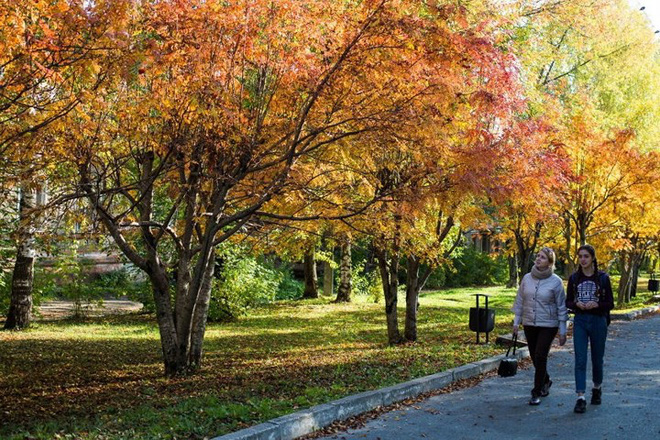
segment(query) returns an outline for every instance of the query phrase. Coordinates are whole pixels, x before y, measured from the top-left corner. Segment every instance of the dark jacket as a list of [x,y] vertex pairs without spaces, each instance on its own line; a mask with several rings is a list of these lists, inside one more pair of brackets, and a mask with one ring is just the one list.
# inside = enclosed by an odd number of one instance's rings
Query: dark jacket
[[[580,271],[574,273],[569,277],[567,289],[566,304],[567,308],[577,314],[588,314],[604,316],[608,316],[610,310],[614,309],[614,301],[610,278],[606,272],[599,271],[597,275],[593,275],[589,277],[584,276]],[[595,301],[598,303],[598,307],[590,310],[583,310],[576,307],[576,303],[580,301],[584,302]]]

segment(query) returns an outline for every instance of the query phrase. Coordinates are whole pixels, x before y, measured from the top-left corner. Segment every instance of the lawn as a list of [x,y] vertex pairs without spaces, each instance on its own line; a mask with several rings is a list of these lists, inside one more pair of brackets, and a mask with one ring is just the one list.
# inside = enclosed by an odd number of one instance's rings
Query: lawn
[[490,306],[496,310],[496,328],[490,339],[509,331],[512,320],[511,307],[516,290],[497,287],[485,287],[423,292],[420,299],[418,344],[387,347],[383,305],[370,303],[361,295],[352,304],[332,304],[329,299],[285,302],[259,309],[237,323],[208,325],[203,368],[196,375],[172,379],[163,377],[157,328],[151,315],[132,315],[90,319],[83,322],[39,322],[26,332],[0,332],[0,437],[11,439],[39,438],[112,439],[155,438],[196,439],[225,433],[306,407],[336,399],[356,392],[378,388],[444,370],[502,352],[496,345],[476,345],[474,333],[467,330],[468,308],[474,305],[474,293],[490,294]]

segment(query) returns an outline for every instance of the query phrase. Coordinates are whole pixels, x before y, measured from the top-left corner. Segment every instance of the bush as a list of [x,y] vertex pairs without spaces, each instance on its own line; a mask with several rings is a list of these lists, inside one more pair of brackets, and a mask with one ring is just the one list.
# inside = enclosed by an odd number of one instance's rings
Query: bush
[[0,273],[0,316],[7,316],[10,304],[11,288],[11,273]]
[[147,312],[155,312],[155,304],[150,281],[146,278],[142,271],[131,264],[126,264],[122,268],[108,272],[98,274],[89,284],[90,289],[96,291],[97,295],[116,298],[125,297],[132,301],[139,302],[143,305],[142,311]]
[[352,279],[352,291],[359,295],[368,295],[370,299],[375,303],[379,303],[383,298],[382,285],[380,276],[380,272],[376,269],[371,271],[365,271],[365,260],[360,260],[352,266],[352,271],[351,275]]
[[445,287],[473,286],[502,284],[506,282],[508,278],[508,264],[506,258],[501,255],[494,255],[475,250],[474,248],[468,247],[462,249],[461,253],[452,259],[451,263],[443,266],[445,278]]
[[460,250],[460,253],[452,257],[450,262],[442,265],[434,269],[429,277],[424,287],[427,289],[439,289],[445,287],[457,287],[504,284],[508,279],[508,263],[505,256],[478,251],[471,247],[467,247]]
[[126,295],[129,300],[142,303],[142,307],[141,312],[154,313],[156,309],[151,282],[148,280],[143,280],[135,283],[134,287],[126,291]]
[[[293,277],[289,266],[275,267],[272,263],[251,257],[244,257],[240,251],[234,248],[230,256],[227,250],[219,255],[211,296],[208,319],[212,321],[224,321],[233,320],[246,313],[251,308],[269,303],[275,300],[292,300],[301,298],[304,287],[302,283]],[[128,281],[130,285],[123,291],[128,298],[142,303],[144,312],[156,312],[151,283],[147,280],[138,280],[134,269],[127,268],[120,270],[125,273],[108,273],[95,282],[101,285],[109,285],[116,279],[118,285],[124,286],[124,281]],[[175,277],[172,273],[172,294],[175,288]]]
[[61,250],[60,256],[56,259],[53,267],[48,270],[44,270],[39,281],[39,288],[42,289],[43,295],[50,298],[64,298],[74,302],[74,316],[79,317],[83,315],[83,303],[97,302],[101,303],[103,298],[101,294],[95,289],[92,286],[84,272],[85,261],[78,257],[77,248],[75,244],[68,249]]
[[249,309],[274,301],[278,293],[282,278],[282,274],[276,270],[258,262],[255,258],[242,256],[235,249],[231,252],[227,252],[223,257],[223,266],[218,278],[214,278],[208,317],[209,321],[222,321],[233,320],[242,315],[246,314]]
[[276,270],[280,273],[281,278],[275,300],[296,300],[302,298],[304,290],[304,283],[294,278],[293,274],[290,267],[285,266]]
[[75,245],[68,249],[63,249],[55,260],[53,266],[37,268],[35,274],[34,297],[45,299],[68,299],[75,304],[74,315],[80,317],[83,313],[83,303],[102,303],[104,298],[114,298],[125,297],[142,302],[147,310],[153,310],[153,299],[140,272],[131,265],[127,265],[119,269],[95,275],[89,273],[90,261],[79,257]]
[[424,287],[427,289],[439,289],[445,287],[446,281],[446,269],[444,265],[434,269],[428,279]]

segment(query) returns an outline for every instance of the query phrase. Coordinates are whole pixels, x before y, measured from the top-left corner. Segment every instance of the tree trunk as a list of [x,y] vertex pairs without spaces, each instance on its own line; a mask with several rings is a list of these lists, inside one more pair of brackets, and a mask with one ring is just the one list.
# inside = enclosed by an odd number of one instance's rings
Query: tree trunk
[[398,254],[394,253],[390,255],[385,251],[377,250],[376,253],[381,274],[385,303],[385,309],[387,326],[388,342],[391,345],[400,344],[402,340],[398,327],[397,305],[398,281],[397,275],[398,271]]
[[316,264],[314,252],[314,246],[305,253],[304,260],[304,272],[305,288],[303,294],[303,298],[308,299],[318,298],[319,296],[317,285],[318,280],[316,268]]
[[512,288],[518,286],[518,273],[517,262],[515,253],[511,254],[507,257],[509,270],[509,279],[506,286],[508,288]]
[[631,286],[631,275],[630,256],[628,252],[622,252],[620,256],[619,265],[620,275],[621,273],[617,295],[617,304],[621,305],[628,302],[630,288]]
[[522,279],[523,276],[531,270],[533,263],[533,255],[536,248],[541,231],[542,226],[541,222],[537,222],[533,231],[531,231],[531,237],[528,233],[524,235],[522,231],[514,231],[515,237],[518,260],[518,279]]
[[165,374],[169,376],[184,375],[198,369],[201,364],[203,350],[203,342],[212,286],[213,275],[215,267],[215,254],[212,244],[213,233],[208,232],[198,257],[193,268],[190,259],[182,258],[181,261],[188,264],[179,264],[179,278],[184,273],[193,275],[188,283],[177,285],[177,289],[186,289],[176,291],[177,301],[173,311],[171,305],[171,296],[169,279],[164,267],[159,264],[159,260],[155,255],[151,256],[154,260],[149,260],[148,270],[154,291],[162,347],[165,367]]
[[195,370],[201,365],[203,350],[203,343],[205,332],[209,307],[212,291],[215,267],[215,251],[213,250],[206,269],[204,273],[199,295],[198,296],[193,317],[190,354],[189,356],[188,367]]
[[564,215],[564,234],[565,246],[564,250],[565,256],[564,276],[567,280],[574,270],[573,265],[573,260],[571,256],[571,239],[572,235],[571,228],[571,221],[569,215]]
[[[619,267],[621,275],[618,289],[617,300],[618,306],[629,302],[636,294],[639,272],[639,268],[645,256],[645,252],[638,249],[634,249],[630,251],[624,251],[620,254],[619,263]],[[632,244],[637,244],[638,240],[634,240]]]
[[29,327],[33,302],[32,297],[35,255],[34,242],[35,229],[33,224],[36,220],[32,214],[37,204],[37,192],[33,189],[25,186],[20,189],[19,208],[19,221],[16,259],[12,277],[10,305],[4,328],[10,330],[19,330]]
[[[637,248],[632,251],[630,274],[630,288],[628,292],[627,303],[636,296],[637,291],[637,287],[640,267],[645,257],[646,252]],[[635,245],[639,245],[639,236],[634,241]]]
[[334,292],[334,271],[330,262],[325,261],[323,271],[324,269],[323,286],[323,294],[326,296],[332,296]]
[[153,263],[150,263],[147,271],[152,285],[156,311],[156,317],[158,322],[165,372],[166,375],[171,377],[183,373],[186,369],[186,365],[181,365],[180,360],[177,334],[176,330],[175,315],[172,311],[169,280],[163,270],[153,269]]
[[352,284],[352,264],[351,260],[352,256],[351,241],[344,241],[341,245],[340,268],[340,280],[337,295],[335,302],[351,302]]
[[419,307],[419,296],[423,288],[431,273],[433,268],[429,266],[420,274],[421,265],[418,256],[410,255],[407,261],[407,268],[406,272],[407,276],[406,295],[406,316],[405,321],[404,336],[406,340],[413,342],[417,340],[417,319]]
[[404,330],[404,336],[407,341],[416,341],[417,337],[417,317],[419,294],[419,269],[420,265],[418,257],[410,256],[407,260],[406,306],[406,310]]
[[638,280],[639,276],[639,265],[637,261],[635,261],[632,272],[631,282],[630,295],[630,299],[636,297]]
[[587,238],[587,230],[588,224],[585,217],[580,215],[579,219],[580,219],[578,226],[579,240],[579,244],[580,246],[585,245],[587,241],[586,236]]
[[533,249],[522,247],[524,248],[519,248],[518,254],[518,279],[522,279],[523,276],[530,271],[533,263],[533,258],[532,260],[533,253]]
[[[133,264],[147,274],[152,285],[166,376],[173,376],[186,374],[200,365],[203,353],[202,348],[215,264],[214,247],[223,240],[216,237],[223,226],[218,221],[224,205],[226,187],[219,185],[213,189],[211,210],[206,207],[213,214],[205,217],[204,227],[199,223],[200,199],[196,185],[200,175],[198,168],[199,161],[193,160],[189,174],[181,173],[182,180],[189,189],[182,200],[184,224],[183,232],[176,237],[178,263],[176,267],[176,287],[172,286],[167,266],[161,259],[161,254],[158,247],[165,229],[155,227],[152,217],[154,192],[153,178],[159,171],[153,167],[155,159],[153,152],[147,152],[139,159],[141,176],[138,186],[140,197],[136,197],[135,210],[139,217],[139,248],[127,240],[122,233],[121,226],[105,204],[107,200],[101,197],[92,178],[91,166],[88,164],[80,167],[80,186],[87,196],[98,217],[123,253]],[[234,224],[233,229],[237,230],[248,220],[247,216]],[[175,216],[176,210],[172,209],[169,216]]]

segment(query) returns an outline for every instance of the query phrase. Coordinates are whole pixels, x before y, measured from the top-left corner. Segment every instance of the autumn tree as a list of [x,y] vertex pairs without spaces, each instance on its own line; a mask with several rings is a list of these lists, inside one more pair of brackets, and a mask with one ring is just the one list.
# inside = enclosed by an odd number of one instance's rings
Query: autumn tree
[[[594,220],[594,230],[615,231],[595,237],[599,244],[610,253],[615,255],[621,276],[619,282],[617,296],[617,304],[623,304],[628,302],[636,293],[640,268],[643,262],[657,248],[660,229],[657,204],[659,193],[658,176],[652,174],[652,178],[641,184],[634,186],[622,196],[616,198],[607,208],[608,212],[600,218]],[[643,153],[638,152],[630,159],[639,166],[657,169],[660,165],[660,157],[656,150]],[[615,224],[606,224],[614,218]]]
[[21,1],[0,3],[0,172],[4,188],[20,187],[19,225],[14,232],[17,252],[13,275],[10,310],[5,325],[5,329],[19,329],[29,326],[32,301],[32,282],[35,257],[34,234],[37,225],[33,224],[39,210],[36,204],[36,191],[45,187],[42,179],[49,178],[56,179],[58,175],[48,172],[52,139],[44,134],[45,129],[57,124],[106,79],[107,71],[100,69],[100,59],[106,65],[111,65],[114,59],[109,44],[116,26],[122,22],[126,5],[124,1],[102,2],[86,5],[77,2],[59,1]]
[[[423,75],[442,74],[441,67],[434,72],[419,60],[427,55],[415,42],[434,38],[435,21],[421,15],[428,9],[415,2],[367,1],[358,4],[332,1],[296,2],[233,2],[208,1],[194,6],[179,2],[138,3],[134,9],[141,15],[127,31],[124,72],[112,86],[102,86],[100,93],[70,116],[70,129],[58,138],[62,148],[69,148],[79,176],[79,189],[89,200],[99,220],[129,260],[148,275],[153,287],[166,373],[172,376],[200,366],[210,291],[214,247],[244,230],[257,218],[277,219],[283,215],[272,210],[279,198],[293,197],[301,181],[309,181],[308,168],[330,149],[350,154],[369,149],[374,138],[390,137],[409,116],[409,112],[435,84],[417,80]],[[335,206],[336,216],[351,215],[375,197],[377,189],[369,194],[354,192],[351,205]],[[288,213],[283,216],[296,221],[297,216]]]
[[[410,112],[407,123],[389,137],[374,138],[373,156],[367,157],[363,169],[370,172],[376,188],[388,195],[362,215],[350,222],[356,231],[372,237],[384,293],[388,338],[390,344],[417,339],[417,311],[419,294],[434,266],[445,260],[460,238],[460,226],[469,227],[481,216],[480,199],[489,196],[500,198],[496,195],[502,188],[496,183],[504,174],[505,158],[515,154],[510,141],[511,127],[522,108],[513,58],[505,51],[507,37],[496,33],[481,21],[485,17],[463,8],[449,8],[431,17],[436,38],[419,44],[419,50],[427,54],[423,60],[429,67],[420,71],[417,81],[432,84],[433,88],[423,98],[424,104]],[[403,338],[398,327],[398,274],[403,262],[407,274],[405,331]],[[428,75],[441,66],[443,76]]]
[[[556,230],[561,218],[565,189],[570,182],[570,162],[563,145],[557,143],[556,134],[552,126],[544,122],[544,118],[530,118],[518,121],[510,138],[516,154],[509,157],[513,159],[506,167],[509,171],[503,181],[507,189],[498,202],[491,205],[492,217],[502,229],[501,239],[509,243],[508,250],[513,253],[515,260],[514,278],[518,280],[531,269],[535,252],[540,244],[554,241],[549,231]],[[514,282],[511,287],[518,284]]]
[[[648,149],[657,137],[659,127],[656,101],[660,90],[657,72],[657,43],[648,22],[641,12],[632,9],[628,2],[621,0],[608,0],[541,3],[524,0],[512,3],[517,17],[514,33],[532,115],[544,117],[554,128],[557,143],[563,145],[570,160],[572,183],[559,193],[564,201],[562,216],[564,220],[562,253],[569,271],[578,245],[594,239],[600,234],[617,233],[613,230],[593,230],[594,219],[613,211],[607,209],[617,198],[648,178],[644,170],[636,170],[625,154]],[[616,223],[616,217],[602,221],[601,225]]]

